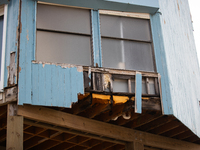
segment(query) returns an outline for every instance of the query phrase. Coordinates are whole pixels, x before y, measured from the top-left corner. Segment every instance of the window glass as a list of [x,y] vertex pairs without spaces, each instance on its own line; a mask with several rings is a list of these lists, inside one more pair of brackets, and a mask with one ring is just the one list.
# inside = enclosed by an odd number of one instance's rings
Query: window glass
[[59,33],[42,31],[37,31],[37,50],[36,54],[37,60],[45,61],[48,62],[67,63],[75,64],[80,65],[89,65],[91,64],[90,59],[91,52],[90,41],[90,37],[86,36],[80,36],[76,35]]
[[67,7],[54,6],[41,4],[38,4],[37,13],[37,28],[40,29],[45,29],[58,31],[69,32],[79,33],[86,34],[91,34],[90,19],[90,11],[85,9],[78,9]]
[[150,41],[151,39],[150,32],[150,28],[149,21],[145,19],[140,19],[132,18],[117,16],[102,15],[100,16],[101,24],[101,34],[102,36],[129,39],[146,41]]
[[37,13],[37,31],[36,56],[36,60],[41,61],[59,63],[67,63],[79,65],[87,65],[87,66],[91,65],[91,35],[90,10],[85,9],[81,9],[66,7],[54,6],[48,5],[38,4]]
[[103,67],[132,70],[145,71],[155,72],[152,44],[149,20],[147,19],[142,19],[123,17],[105,15],[101,15],[101,31],[102,41],[103,63]]

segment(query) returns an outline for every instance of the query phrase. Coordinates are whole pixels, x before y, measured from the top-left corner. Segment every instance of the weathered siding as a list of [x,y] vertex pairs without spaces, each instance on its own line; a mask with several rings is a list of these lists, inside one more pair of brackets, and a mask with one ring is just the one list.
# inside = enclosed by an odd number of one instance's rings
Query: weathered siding
[[[19,19],[19,1],[17,0],[11,0],[8,5],[7,16],[7,25],[6,38],[6,42],[5,59],[5,64],[4,81],[4,87],[7,87],[8,85],[9,68],[8,68],[10,64],[10,58],[11,53],[15,53],[14,61],[15,65],[14,63],[15,68],[17,68],[17,57],[18,39]],[[16,73],[14,79],[13,84],[16,84],[17,82],[16,77]],[[15,71],[14,72],[15,74]]]
[[[72,102],[76,102],[78,100],[77,95],[79,93],[84,93],[83,84],[83,72],[82,67],[64,66],[55,65],[49,64],[41,64],[33,63],[32,66],[32,73],[31,90],[32,88],[31,95],[31,100],[29,103],[34,105],[53,106],[66,107],[70,107]],[[23,104],[23,99],[19,99],[19,104]]]
[[172,104],[173,114],[199,136],[200,136],[200,104],[199,106],[200,94],[199,90],[200,84],[200,73],[195,46],[193,35],[192,23],[190,13],[188,2],[187,0],[160,0],[161,24],[164,44],[164,48],[166,57],[166,63],[167,67],[164,69],[167,69],[169,81],[167,81],[170,89],[170,92],[167,98],[171,98]]
[[166,54],[164,46],[164,42],[161,25],[161,13],[159,12],[155,13],[157,14],[151,15],[151,26],[154,48],[155,59],[156,63],[157,71],[161,76],[161,80],[162,98],[162,106],[164,114],[171,115],[173,114],[171,98],[169,83],[168,71],[167,66],[166,58]]
[[36,2],[31,0],[21,0],[21,31],[20,35],[19,70],[19,84],[18,103],[19,105],[28,104],[38,105],[51,106],[70,107],[72,102],[77,101],[77,93],[84,93],[83,84],[83,74],[80,70],[75,67],[68,68],[62,67],[58,65],[47,65],[32,63],[34,59],[35,53],[35,46],[36,24]]

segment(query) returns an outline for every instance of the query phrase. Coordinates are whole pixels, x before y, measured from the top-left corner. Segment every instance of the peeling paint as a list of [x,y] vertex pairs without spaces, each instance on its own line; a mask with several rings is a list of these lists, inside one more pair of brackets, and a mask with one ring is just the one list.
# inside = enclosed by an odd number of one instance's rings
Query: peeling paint
[[179,13],[179,17],[180,15],[180,10],[179,1],[177,0],[177,5]]
[[109,88],[111,80],[111,75],[109,74],[104,74],[104,88],[107,89]]
[[10,64],[8,68],[9,68],[8,71],[8,77],[7,86],[10,87],[8,86],[13,86],[15,83],[16,72],[15,63],[15,52],[11,52],[10,55]]
[[27,29],[27,34],[26,39],[27,37],[27,43],[29,40],[29,31]]

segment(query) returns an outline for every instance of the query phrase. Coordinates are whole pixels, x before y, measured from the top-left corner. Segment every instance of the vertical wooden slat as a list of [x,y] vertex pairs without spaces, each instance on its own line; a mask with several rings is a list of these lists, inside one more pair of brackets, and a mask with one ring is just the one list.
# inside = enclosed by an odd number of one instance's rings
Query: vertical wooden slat
[[142,77],[141,73],[137,72],[136,71],[135,86],[135,113],[142,113]]
[[159,95],[159,91],[158,82],[158,78],[154,78],[155,93],[157,95]]
[[146,86],[147,94],[151,94],[150,93],[149,80],[149,78],[146,78]]
[[161,102],[162,113],[165,114],[164,110],[164,106],[162,94],[161,81],[161,76],[162,75],[158,74],[158,79],[159,89]]
[[6,149],[19,150],[23,150],[23,117],[21,116],[15,116],[15,110],[12,110],[16,107],[11,107],[14,105],[12,104],[8,104],[7,122],[7,137],[6,142],[7,146]]
[[92,31],[93,47],[94,66],[97,67],[102,67],[102,61],[101,42],[100,27],[99,12],[98,10],[91,10],[91,15],[92,27]]
[[132,93],[131,80],[132,79],[128,79],[128,89],[129,93]]

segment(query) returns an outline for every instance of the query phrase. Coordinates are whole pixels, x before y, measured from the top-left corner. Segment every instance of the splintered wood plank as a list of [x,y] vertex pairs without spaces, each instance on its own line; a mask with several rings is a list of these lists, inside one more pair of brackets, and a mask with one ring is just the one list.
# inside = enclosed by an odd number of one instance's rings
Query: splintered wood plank
[[88,118],[93,118],[101,113],[102,113],[110,109],[111,109],[110,100],[105,100],[93,98],[93,100],[92,100],[94,104],[93,105],[91,108],[87,109],[83,115],[81,116],[84,116]]
[[92,95],[90,95],[85,98],[72,105],[72,108],[73,114],[77,114],[85,110],[90,107],[91,107],[92,101]]
[[132,107],[132,101],[127,101],[125,104],[123,103],[114,104],[111,109],[112,110],[105,112],[107,113],[104,113],[99,116],[97,116],[97,118],[95,117],[97,119],[98,118],[98,120],[102,120],[103,122],[107,122],[120,116],[126,111],[130,110]]

